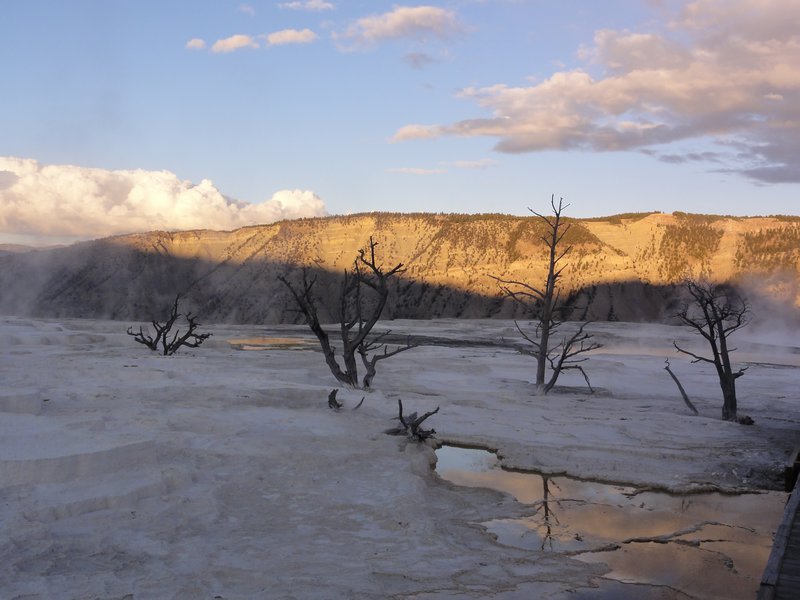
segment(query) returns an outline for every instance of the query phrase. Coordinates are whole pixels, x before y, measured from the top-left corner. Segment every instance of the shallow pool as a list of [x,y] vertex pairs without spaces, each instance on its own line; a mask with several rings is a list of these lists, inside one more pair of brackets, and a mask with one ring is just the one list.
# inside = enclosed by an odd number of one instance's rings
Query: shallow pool
[[531,509],[525,518],[496,519],[481,524],[502,544],[543,552],[558,552],[586,562],[604,563],[611,569],[604,577],[626,583],[646,584],[700,598],[754,598],[771,548],[774,532],[782,516],[787,494],[778,492],[732,495],[713,493],[678,495],[641,490],[631,487],[523,472],[502,471],[496,455],[486,451],[445,446],[437,450],[437,472],[444,479],[457,485],[490,488],[510,494]]
[[265,337],[260,337],[231,338],[226,340],[235,350],[256,351],[282,349],[304,349],[313,343],[308,340],[295,338],[281,337]]

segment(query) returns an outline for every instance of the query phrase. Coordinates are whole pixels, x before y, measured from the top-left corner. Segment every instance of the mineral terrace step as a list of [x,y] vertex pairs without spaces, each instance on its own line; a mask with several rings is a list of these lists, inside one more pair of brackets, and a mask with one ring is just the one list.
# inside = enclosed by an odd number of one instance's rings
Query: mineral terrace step
[[27,394],[21,393],[10,395],[0,395],[0,412],[37,415],[41,413],[42,407],[42,398],[40,394],[36,393]]
[[[24,440],[16,440],[19,444],[12,450],[8,450],[15,440],[5,437],[0,448],[0,488],[19,485],[64,482],[156,463],[155,444],[150,440],[103,439],[103,437],[85,440],[83,444],[77,443],[73,440],[53,438],[40,434]],[[57,431],[51,434],[57,436]],[[59,441],[65,442],[60,446]]]
[[167,484],[159,469],[152,468],[108,474],[98,477],[84,478],[74,482],[41,484],[24,488],[16,494],[14,500],[19,507],[19,511],[24,518],[31,521],[47,522],[65,519],[107,509],[133,509],[140,500],[163,495],[167,490]]

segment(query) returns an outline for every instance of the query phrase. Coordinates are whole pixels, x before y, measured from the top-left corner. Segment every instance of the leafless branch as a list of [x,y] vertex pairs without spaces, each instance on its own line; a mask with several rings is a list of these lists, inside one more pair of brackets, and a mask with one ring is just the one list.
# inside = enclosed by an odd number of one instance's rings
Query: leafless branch
[[685,403],[690,410],[696,415],[700,414],[699,413],[689,398],[685,390],[675,374],[673,372],[670,367],[669,359],[665,359],[666,364],[665,369],[669,374],[677,386],[682,397]]
[[384,433],[391,435],[405,435],[409,438],[419,442],[424,441],[432,436],[436,433],[434,429],[426,430],[421,427],[422,423],[430,417],[438,413],[441,407],[439,407],[418,417],[416,412],[412,413],[405,418],[403,414],[403,409],[402,400],[398,398],[398,419],[401,424],[397,427],[385,430]]
[[[402,262],[387,270],[379,263],[376,254],[378,243],[371,236],[367,247],[359,250],[351,268],[344,272],[340,289],[338,309],[339,331],[342,346],[341,361],[337,360],[327,332],[321,326],[317,312],[319,301],[311,292],[315,279],[309,281],[307,272],[304,268],[302,286],[293,285],[284,275],[277,278],[289,289],[296,304],[308,325],[319,341],[327,364],[337,380],[349,386],[367,388],[371,387],[377,363],[416,346],[410,343],[390,351],[383,341],[388,332],[371,337],[371,333],[378,321],[386,304],[389,293],[389,280],[405,272]],[[359,381],[356,353],[361,356],[366,372],[363,380]]]
[[678,352],[685,354],[693,358],[692,363],[702,362],[706,362],[711,364],[715,364],[714,360],[694,353],[684,349],[678,346],[677,342],[673,341],[674,346]]
[[134,332],[132,327],[128,327],[127,334],[133,336],[135,341],[144,345],[154,351],[161,351],[165,356],[174,354],[181,346],[197,348],[213,334],[209,333],[197,333],[197,328],[201,326],[190,312],[185,315],[189,330],[182,334],[177,330],[173,332],[172,328],[181,315],[178,310],[181,295],[177,294],[171,308],[169,316],[163,324],[153,320],[151,323],[156,333],[155,338],[143,331],[141,325],[138,332]]
[[[559,317],[563,318],[563,305],[561,301],[561,292],[558,283],[567,265],[562,263],[572,251],[573,246],[562,247],[565,237],[573,226],[563,220],[562,213],[570,205],[564,203],[563,198],[556,202],[555,196],[551,194],[550,204],[552,215],[545,215],[529,208],[530,212],[544,223],[546,231],[540,238],[548,249],[548,270],[544,285],[538,286],[522,281],[490,275],[499,285],[503,295],[532,312],[536,317],[537,323],[533,334],[526,333],[515,320],[515,326],[524,339],[533,346],[533,354],[537,360],[536,379],[537,389],[545,393],[551,390],[561,372],[569,368],[579,368],[577,364],[587,359],[576,357],[602,346],[588,340],[593,336],[584,331],[586,323],[581,324],[577,332],[555,345],[551,343],[552,338],[562,323]],[[551,371],[550,380],[546,381],[546,369],[549,364]],[[584,370],[580,369],[591,391],[591,386]]]

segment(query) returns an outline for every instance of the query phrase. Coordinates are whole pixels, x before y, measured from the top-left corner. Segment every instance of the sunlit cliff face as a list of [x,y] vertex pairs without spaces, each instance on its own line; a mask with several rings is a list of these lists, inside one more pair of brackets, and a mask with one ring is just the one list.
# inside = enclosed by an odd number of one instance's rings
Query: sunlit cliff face
[[[393,293],[384,318],[478,317],[529,318],[528,314],[496,302],[500,288],[492,276],[535,284],[543,280],[547,266],[547,250],[541,238],[541,223],[537,218],[500,215],[450,215],[371,213],[350,216],[292,220],[225,231],[161,231],[117,236],[52,252],[6,256],[4,269],[0,273],[0,300],[5,307],[14,295],[12,315],[38,305],[37,314],[106,315],[109,306],[128,318],[164,301],[171,302],[178,288],[189,289],[209,320],[271,323],[289,318],[277,276],[307,267],[322,275],[314,288],[323,299],[338,294],[338,279],[372,236],[377,241],[377,259],[385,265],[403,264],[402,292]],[[570,318],[598,320],[664,320],[675,313],[675,291],[686,276],[745,284],[753,302],[760,297],[776,305],[757,312],[774,316],[778,304],[792,307],[800,297],[797,267],[800,218],[736,218],[700,215],[650,213],[568,221],[571,227],[562,243],[566,251],[561,279],[562,300],[569,299],[577,312]]]

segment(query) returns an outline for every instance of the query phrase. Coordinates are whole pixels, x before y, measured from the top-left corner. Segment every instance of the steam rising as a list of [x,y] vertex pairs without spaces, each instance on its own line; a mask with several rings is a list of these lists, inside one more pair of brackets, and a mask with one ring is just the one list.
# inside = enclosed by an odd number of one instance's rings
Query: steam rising
[[229,229],[293,218],[320,216],[325,214],[324,202],[314,192],[306,190],[282,190],[275,193],[269,200],[256,204],[233,200],[223,195],[210,180],[204,179],[198,184],[179,179],[174,173],[166,171],[122,170],[114,171],[66,165],[41,165],[35,160],[0,156],[0,233],[24,234],[38,236],[93,238],[136,231],[198,229]]

